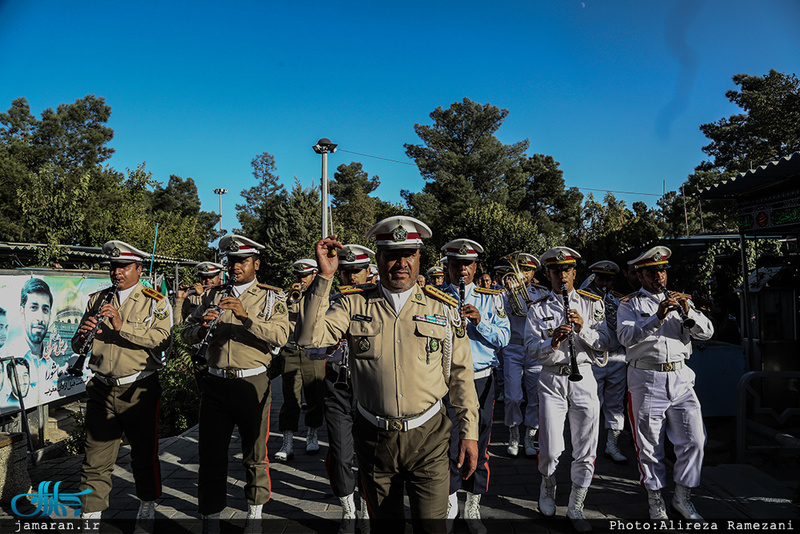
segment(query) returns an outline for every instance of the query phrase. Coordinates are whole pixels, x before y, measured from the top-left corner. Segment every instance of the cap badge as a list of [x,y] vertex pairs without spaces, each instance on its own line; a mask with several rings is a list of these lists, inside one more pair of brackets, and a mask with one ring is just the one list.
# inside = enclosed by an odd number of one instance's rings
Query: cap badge
[[365,352],[369,350],[371,345],[369,339],[365,338],[362,338],[359,342],[358,348],[359,347],[359,352]]
[[345,260],[348,262],[353,262],[356,260],[356,256],[353,251],[348,249],[346,253]]
[[559,251],[557,254],[556,259],[559,261],[563,261],[566,259],[566,255],[564,251]]
[[114,247],[111,251],[111,256],[114,257],[119,257],[120,255],[120,250],[116,247]]
[[228,246],[228,250],[234,252],[240,251],[239,250],[239,245],[235,242],[230,242],[232,243]]
[[407,230],[401,225],[393,230],[392,234],[394,242],[401,242],[406,240],[408,236]]
[[210,270],[208,265],[203,265],[202,270],[203,272],[208,273]]
[[663,257],[661,253],[660,252],[656,252],[653,256],[653,260],[656,261],[661,261]]
[[470,249],[469,248],[467,244],[466,243],[462,245],[459,250],[459,254],[463,256],[468,254]]

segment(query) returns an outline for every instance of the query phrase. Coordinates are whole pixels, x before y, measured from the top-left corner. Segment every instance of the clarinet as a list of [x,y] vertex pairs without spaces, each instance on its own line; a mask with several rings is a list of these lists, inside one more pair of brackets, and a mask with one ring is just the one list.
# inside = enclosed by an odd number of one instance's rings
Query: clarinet
[[82,344],[78,352],[78,357],[74,363],[67,368],[67,373],[71,376],[78,377],[82,376],[86,358],[92,346],[94,338],[101,325],[100,316],[100,310],[107,304],[111,303],[116,292],[119,282],[117,278],[111,278],[112,287],[108,290],[98,308],[97,312],[93,317],[97,322],[93,328],[85,336]]
[[[459,312],[460,312],[465,303],[465,277],[460,275],[459,280]],[[464,320],[462,318],[462,324],[464,324]]]
[[[573,330],[570,330],[568,337],[570,364],[570,370],[569,381],[579,381],[583,378],[579,371],[575,349],[574,334]],[[567,289],[566,284],[562,284],[561,289],[563,298],[565,314],[565,320],[567,324],[571,324],[568,318],[570,309],[569,304],[569,293]]]
[[349,342],[345,340],[343,343],[341,348],[342,352],[342,357],[336,381],[334,383],[334,387],[337,389],[344,390],[350,387],[349,378]]
[[[686,312],[680,304],[675,308],[679,315],[681,319],[683,328],[690,329],[694,327],[696,323],[695,319],[690,318]],[[662,285],[659,285],[659,289],[663,294],[666,300],[667,299],[671,298],[670,294],[666,287]]]
[[[212,336],[221,316],[220,306],[218,302],[211,310],[220,312],[220,313],[209,325],[207,331],[201,344],[197,351],[192,358],[193,364],[196,370],[202,370],[208,366],[208,362],[205,356]],[[220,301],[226,297],[233,296],[233,292],[237,277],[235,273],[231,273],[229,282],[223,290],[223,294]]]

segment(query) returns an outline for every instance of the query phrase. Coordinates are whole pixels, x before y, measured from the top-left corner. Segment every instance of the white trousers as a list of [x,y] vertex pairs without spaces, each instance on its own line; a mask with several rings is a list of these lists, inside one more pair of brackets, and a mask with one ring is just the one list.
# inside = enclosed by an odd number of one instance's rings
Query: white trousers
[[567,375],[558,375],[543,369],[539,381],[539,443],[538,468],[542,475],[551,476],[555,473],[560,456],[565,451],[564,431],[565,421],[569,419],[573,459],[570,472],[572,483],[581,488],[589,487],[593,476],[598,438],[599,418],[599,404],[597,396],[597,385],[593,375],[587,365],[581,365],[580,369],[583,379],[576,382],[569,381]]
[[641,484],[648,490],[658,490],[666,487],[666,468],[663,461],[665,437],[673,443],[676,460],[673,470],[673,476],[676,483],[690,488],[699,487],[706,435],[700,404],[693,388],[695,374],[689,367],[685,366],[677,371],[665,372],[628,367],[629,414],[636,445]]
[[[541,371],[541,365],[534,364],[534,360],[526,355],[524,346],[511,344],[503,349],[503,355],[504,365],[503,369],[504,379],[504,425],[509,426],[518,426],[523,423],[528,428],[539,429],[539,411],[538,388],[539,375]],[[527,396],[527,405],[524,415],[524,420],[521,406],[525,392]]]
[[610,358],[606,366],[602,367],[593,365],[592,370],[598,385],[598,396],[605,421],[604,428],[615,430],[624,430],[624,402],[626,390],[627,364],[623,358]]

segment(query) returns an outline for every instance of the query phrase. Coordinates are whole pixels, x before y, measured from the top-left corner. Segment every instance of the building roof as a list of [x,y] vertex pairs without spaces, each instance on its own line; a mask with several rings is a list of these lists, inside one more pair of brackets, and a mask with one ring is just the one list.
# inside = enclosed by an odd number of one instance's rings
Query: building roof
[[699,191],[700,197],[704,199],[740,199],[778,188],[790,187],[800,187],[800,152],[796,152],[788,156],[783,157],[753,169],[738,174],[734,177],[705,188]]
[[[102,253],[102,247],[71,246],[63,245],[66,249],[66,259],[59,263],[71,264],[80,263],[101,263],[109,260],[108,256]],[[48,245],[44,244],[30,243],[21,243],[0,241],[0,258],[14,258],[18,259],[36,257],[39,250],[45,249]],[[197,262],[193,260],[158,255],[154,255],[154,263],[172,265],[195,265]]]

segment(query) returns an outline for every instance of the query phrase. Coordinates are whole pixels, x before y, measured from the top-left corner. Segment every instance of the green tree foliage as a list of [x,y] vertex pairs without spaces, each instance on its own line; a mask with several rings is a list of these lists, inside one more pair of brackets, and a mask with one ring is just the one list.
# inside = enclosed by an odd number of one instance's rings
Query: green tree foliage
[[773,70],[764,76],[741,74],[733,75],[733,82],[742,89],[726,91],[727,99],[741,108],[745,112],[699,126],[701,130],[712,142],[702,148],[713,160],[701,163],[697,170],[715,170],[721,173],[738,173],[800,150],[800,81],[794,73],[789,75]]
[[648,246],[657,241],[660,236],[656,210],[650,209],[642,202],[635,202],[632,210],[627,208],[624,201],[619,200],[611,193],[607,193],[602,203],[596,201],[591,193],[583,207],[584,228],[582,233],[569,241],[569,245],[578,250],[590,263],[604,259],[615,261],[621,266]]
[[406,154],[416,162],[421,174],[427,182],[419,194],[403,190],[402,195],[414,213],[434,226],[445,228],[461,213],[480,203],[493,202],[503,205],[521,202],[524,197],[524,177],[520,167],[529,144],[527,140],[508,145],[501,143],[494,135],[509,112],[489,104],[480,104],[465,98],[460,102],[455,102],[447,109],[437,108],[429,115],[433,122],[431,126],[416,124],[415,131],[422,141],[422,145],[405,144]]
[[584,196],[575,188],[566,189],[562,171],[559,167],[560,163],[556,162],[552,156],[540,154],[536,154],[523,161],[522,165],[523,173],[526,177],[524,205],[530,212],[534,221],[540,230],[546,234],[556,236],[561,235],[566,236],[575,235],[581,227],[581,204]]

